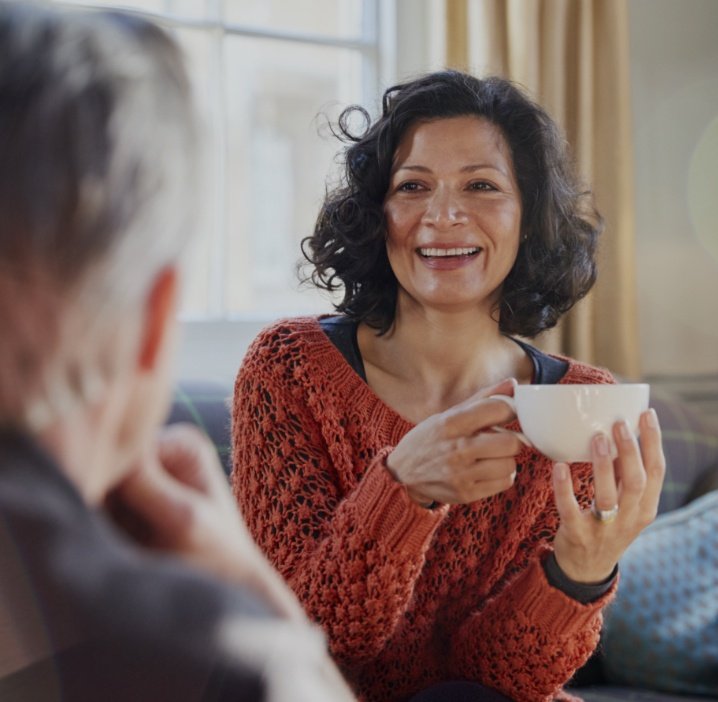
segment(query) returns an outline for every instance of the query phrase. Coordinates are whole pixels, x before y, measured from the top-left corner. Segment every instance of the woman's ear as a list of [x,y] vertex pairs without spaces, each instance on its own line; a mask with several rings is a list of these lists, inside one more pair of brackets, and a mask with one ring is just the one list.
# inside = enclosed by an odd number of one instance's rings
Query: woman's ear
[[139,351],[138,364],[141,371],[155,371],[163,355],[163,350],[167,342],[173,335],[178,298],[179,284],[179,272],[175,266],[166,266],[156,276],[145,301],[144,327]]

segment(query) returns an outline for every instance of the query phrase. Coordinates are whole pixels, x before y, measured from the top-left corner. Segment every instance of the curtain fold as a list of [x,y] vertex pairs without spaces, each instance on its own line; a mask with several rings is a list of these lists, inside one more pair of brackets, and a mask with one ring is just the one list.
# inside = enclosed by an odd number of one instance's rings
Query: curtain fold
[[640,368],[635,271],[633,160],[630,105],[628,12],[625,0],[446,0],[446,65],[479,75],[501,75],[522,85],[543,105],[564,130],[581,177],[592,187],[598,207],[606,221],[599,252],[599,279],[592,292],[564,318],[558,328],[541,336],[536,343],[546,350],[564,353],[587,362],[599,364],[626,378],[639,378]]

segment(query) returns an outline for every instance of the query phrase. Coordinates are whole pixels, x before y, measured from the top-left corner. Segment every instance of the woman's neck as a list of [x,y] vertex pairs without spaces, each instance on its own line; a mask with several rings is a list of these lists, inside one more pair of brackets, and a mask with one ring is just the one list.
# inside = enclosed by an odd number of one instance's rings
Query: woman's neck
[[360,325],[358,335],[359,346],[364,361],[369,385],[387,403],[408,419],[415,422],[464,400],[483,388],[512,376],[520,382],[531,382],[532,363],[520,347],[501,333],[496,321],[473,310],[449,313],[433,310],[405,309],[400,304],[391,330],[382,337],[365,325]]

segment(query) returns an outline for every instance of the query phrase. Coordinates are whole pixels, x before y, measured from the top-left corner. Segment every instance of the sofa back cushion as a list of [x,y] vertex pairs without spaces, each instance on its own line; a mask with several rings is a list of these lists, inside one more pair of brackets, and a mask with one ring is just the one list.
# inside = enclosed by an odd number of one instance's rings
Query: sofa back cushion
[[718,466],[718,427],[715,422],[707,421],[686,403],[652,386],[650,404],[655,408],[661,425],[663,437],[663,446],[666,458],[666,475],[659,505],[659,513],[668,512],[684,505],[695,486],[710,471]]
[[209,381],[181,381],[175,385],[173,402],[167,423],[187,422],[195,424],[207,434],[215,446],[225,472],[229,476],[231,469],[230,416],[231,386]]
[[[705,421],[684,402],[652,388],[651,404],[655,407],[663,430],[664,446],[667,462],[667,473],[659,507],[660,512],[669,511],[683,505],[691,490],[711,466],[718,465],[718,428]],[[188,421],[196,424],[206,432],[215,444],[224,468],[228,475],[231,470],[230,441],[230,407],[232,392],[232,385],[209,381],[196,380],[192,381],[181,381],[176,384],[173,404],[168,422]]]

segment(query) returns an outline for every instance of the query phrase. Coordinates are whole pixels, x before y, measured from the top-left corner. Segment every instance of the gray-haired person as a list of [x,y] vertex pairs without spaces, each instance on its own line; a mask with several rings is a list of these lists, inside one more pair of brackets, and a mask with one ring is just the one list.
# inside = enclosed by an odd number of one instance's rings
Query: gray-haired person
[[198,146],[189,88],[177,47],[162,30],[136,17],[110,12],[67,12],[43,5],[0,2],[0,700],[341,700],[351,696],[326,653],[323,637],[308,623],[294,597],[256,549],[231,499],[214,450],[202,434],[184,425],[157,432],[167,409],[179,280],[178,259],[191,231]]

